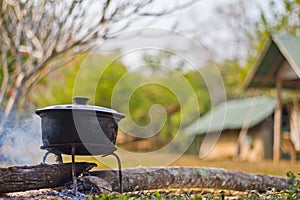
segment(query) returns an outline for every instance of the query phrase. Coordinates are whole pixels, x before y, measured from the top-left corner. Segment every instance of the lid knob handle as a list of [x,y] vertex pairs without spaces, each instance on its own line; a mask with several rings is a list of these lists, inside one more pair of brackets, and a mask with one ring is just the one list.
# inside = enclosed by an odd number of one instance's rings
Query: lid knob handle
[[73,97],[73,100],[75,104],[80,105],[87,105],[87,103],[89,100],[89,98],[85,97]]

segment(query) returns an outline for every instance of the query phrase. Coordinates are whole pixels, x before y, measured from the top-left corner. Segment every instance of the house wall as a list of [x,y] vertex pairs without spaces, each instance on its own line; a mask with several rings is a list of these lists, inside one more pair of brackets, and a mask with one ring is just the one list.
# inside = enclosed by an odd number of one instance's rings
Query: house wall
[[253,161],[251,162],[263,160],[265,155],[264,150],[264,145],[263,141],[259,135],[259,134],[260,133],[256,132],[251,133],[249,131],[245,139],[241,141],[241,150],[239,156],[240,159],[242,160]]
[[261,123],[250,129],[249,129],[245,138],[241,139],[240,144],[241,149],[240,152],[239,157],[241,160],[254,161],[258,161],[266,159],[272,159],[273,155],[273,117],[270,117],[265,120],[261,122]]
[[274,125],[274,121],[273,116],[271,116],[266,119],[266,120],[262,122],[260,131],[262,140],[263,140],[264,146],[264,159],[273,159],[273,144],[274,136],[273,138],[274,129],[273,131]]
[[[213,147],[213,148],[207,156],[205,156],[205,159],[231,159],[237,156],[237,147],[238,135],[239,131],[231,130],[229,131],[223,131],[219,137],[218,141],[217,142]],[[199,142],[200,146],[202,145],[204,138],[205,135],[201,136],[200,135]],[[202,152],[199,153],[207,153],[206,150]],[[209,133],[212,134],[219,134],[217,133]]]
[[[273,153],[273,118],[271,117],[265,120],[256,126],[248,130],[245,138],[240,140],[240,145],[238,145],[239,137],[241,130],[231,130],[223,131],[220,136],[217,142],[214,146],[210,153],[204,159],[230,159],[237,158],[242,160],[253,161],[259,161],[265,159],[272,159]],[[201,146],[204,139],[205,135],[200,135],[202,136],[197,136],[197,141],[198,145],[197,149],[199,150]],[[216,133],[209,133],[212,134],[218,134]],[[205,153],[204,151],[200,153]]]

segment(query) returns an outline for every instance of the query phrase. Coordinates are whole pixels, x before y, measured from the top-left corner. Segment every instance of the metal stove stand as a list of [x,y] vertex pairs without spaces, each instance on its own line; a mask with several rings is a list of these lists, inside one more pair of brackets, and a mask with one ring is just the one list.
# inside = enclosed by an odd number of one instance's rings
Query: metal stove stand
[[[76,144],[56,144],[40,146],[42,150],[47,150],[43,158],[43,163],[46,163],[47,156],[51,153],[55,155],[56,157],[56,161],[61,164],[63,163],[62,157],[61,155],[62,153],[66,154],[71,155],[72,159],[72,171],[73,191],[74,195],[76,195],[77,191],[77,182],[76,173],[75,156],[78,151],[77,150],[82,148],[83,144],[79,144],[75,143]],[[100,153],[98,154],[103,156],[101,157],[105,157],[111,155],[115,157],[117,161],[118,166],[119,178],[119,192],[123,194],[122,177],[122,173],[121,162],[119,156],[115,153],[113,152],[117,149],[114,146],[110,145],[99,145],[91,144],[94,146],[99,146],[101,150],[102,149],[106,149],[100,154]],[[92,154],[86,154],[86,152],[85,151],[84,155],[94,155]]]

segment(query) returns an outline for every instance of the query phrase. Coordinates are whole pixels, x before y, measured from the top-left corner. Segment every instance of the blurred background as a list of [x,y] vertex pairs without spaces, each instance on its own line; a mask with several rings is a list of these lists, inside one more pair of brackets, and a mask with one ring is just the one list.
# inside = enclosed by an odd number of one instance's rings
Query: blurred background
[[[195,124],[205,126],[199,119],[209,113],[223,102],[263,95],[269,98],[262,109],[270,106],[271,111],[259,118],[256,112],[250,116],[261,122],[272,118],[276,105],[273,100],[277,97],[274,88],[246,89],[242,87],[248,74],[255,65],[270,36],[277,35],[299,36],[300,2],[296,0],[258,1],[234,0],[226,1],[222,0],[174,1],[100,1],[23,1],[5,0],[1,2],[0,13],[1,54],[0,83],[1,122],[0,133],[0,165],[25,164],[39,163],[44,152],[40,150],[41,141],[40,118],[34,114],[35,109],[57,104],[71,104],[73,96],[88,96],[91,100],[88,104],[112,108],[128,116],[120,123],[117,145],[125,166],[152,165],[169,165],[180,159],[190,158],[179,165],[196,165],[201,164],[199,153],[203,139]],[[254,135],[246,138],[249,150],[241,156],[239,142],[245,127],[241,121],[239,127],[228,128],[236,133],[221,134],[223,144],[211,159],[218,159],[250,161],[272,160],[272,142],[254,151]],[[226,131],[221,128],[215,131],[217,135],[210,137],[209,147],[202,146],[203,158],[207,158],[220,137],[221,132]],[[284,92],[284,97],[297,96],[297,91]],[[281,152],[283,159],[290,160],[292,154]],[[226,125],[225,115],[222,111],[220,121]],[[225,112],[235,112],[239,119],[242,110],[236,111],[229,110]],[[273,125],[263,129],[273,133]],[[104,167],[111,164],[110,159],[104,160]],[[133,163],[137,155],[141,157],[137,163]],[[244,108],[248,106],[247,102],[240,102]],[[158,154],[163,148],[159,158]],[[229,153],[223,152],[228,149]],[[273,140],[271,136],[268,141]]]

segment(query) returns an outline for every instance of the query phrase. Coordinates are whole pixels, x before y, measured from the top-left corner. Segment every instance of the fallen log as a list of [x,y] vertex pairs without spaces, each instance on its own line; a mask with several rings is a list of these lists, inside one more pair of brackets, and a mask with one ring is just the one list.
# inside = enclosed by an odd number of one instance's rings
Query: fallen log
[[[17,166],[5,168],[0,168],[0,193],[4,193],[22,191],[45,188],[51,188],[61,186],[68,182],[72,181],[72,163],[66,163],[62,164],[54,164],[50,165],[46,164],[42,164],[33,166]],[[78,177],[81,173],[86,172],[97,165],[93,163],[77,162],[79,163],[75,163],[76,175]]]
[[[286,178],[256,174],[252,174],[236,171],[214,168],[204,168],[182,167],[161,167],[159,168],[137,168],[125,169],[122,171],[123,175],[122,179],[124,192],[129,192],[145,190],[176,188],[209,188],[242,191],[256,190],[260,192],[266,191],[267,189],[274,188],[277,190],[288,189],[289,185]],[[112,185],[108,188],[114,191],[119,191],[119,187],[118,170],[101,170],[99,171],[93,171],[89,172],[89,176],[96,176]]]

